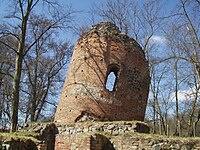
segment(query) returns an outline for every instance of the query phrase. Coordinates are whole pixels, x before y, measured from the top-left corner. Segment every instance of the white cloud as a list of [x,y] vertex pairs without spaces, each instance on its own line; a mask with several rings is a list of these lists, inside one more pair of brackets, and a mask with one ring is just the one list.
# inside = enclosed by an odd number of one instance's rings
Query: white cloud
[[[178,100],[181,101],[187,101],[193,99],[194,99],[194,95],[195,97],[194,92],[193,90],[195,89],[191,89],[189,90],[182,90],[178,91]],[[172,101],[176,102],[174,101],[176,101],[175,96],[175,92],[173,92],[170,97]]]
[[154,36],[152,36],[150,41],[153,43],[160,44],[165,44],[167,40],[164,36],[152,35]]

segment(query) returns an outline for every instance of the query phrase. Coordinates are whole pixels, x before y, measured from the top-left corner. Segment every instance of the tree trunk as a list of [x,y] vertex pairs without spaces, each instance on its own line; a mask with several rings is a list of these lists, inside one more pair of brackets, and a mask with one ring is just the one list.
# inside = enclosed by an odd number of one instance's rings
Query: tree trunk
[[175,62],[174,66],[175,76],[175,93],[176,107],[176,122],[175,133],[173,133],[177,136],[180,136],[180,132],[179,128],[180,124],[179,113],[179,104],[178,93],[179,89],[178,84],[178,58]]
[[22,68],[22,64],[24,56],[25,42],[26,34],[27,24],[33,1],[34,0],[29,0],[28,3],[26,10],[26,11],[25,15],[24,12],[22,8],[22,1],[19,1],[19,4],[21,9],[22,17],[20,30],[21,30],[19,34],[19,43],[17,52],[16,56],[15,67],[15,71],[13,83],[12,102],[12,111],[11,128],[11,132],[15,132],[17,130],[18,118],[19,99],[20,87],[20,83]]
[[[12,111],[11,128],[11,132],[15,132],[17,129],[18,119],[18,115],[19,99],[19,94],[20,86],[20,82],[22,67],[23,55],[23,51],[20,51],[16,57],[15,67],[15,71],[13,83],[12,101]],[[21,42],[19,45],[19,50],[21,47]]]
[[26,35],[26,30],[27,26],[28,16],[29,13],[27,12],[26,16],[22,18],[21,32],[19,36],[19,41],[18,50],[16,55],[15,68],[15,72],[13,82],[12,102],[12,111],[11,128],[11,132],[15,132],[17,130],[18,118],[19,99],[20,87],[20,83],[22,68],[22,64],[24,56],[25,39]]

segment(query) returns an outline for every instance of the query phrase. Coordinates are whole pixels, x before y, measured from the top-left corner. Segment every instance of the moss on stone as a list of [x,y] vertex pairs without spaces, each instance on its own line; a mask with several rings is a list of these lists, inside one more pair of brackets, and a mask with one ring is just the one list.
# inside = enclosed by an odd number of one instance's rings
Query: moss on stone
[[125,123],[138,124],[136,123],[142,124],[148,126],[148,124],[144,122],[140,121],[136,121],[134,120],[132,121],[104,121],[106,122],[98,121],[91,121],[77,122],[73,123],[63,122],[53,122],[57,125],[60,125],[58,124],[63,125],[69,125],[70,126],[71,125],[72,126],[85,124],[88,125],[93,124],[98,125],[107,124],[114,123],[118,124]]
[[36,143],[37,143],[41,142],[34,137],[36,137],[36,133],[26,132],[20,132],[8,133],[4,133],[0,132],[0,141],[3,141],[3,143],[6,143],[13,140],[17,140],[22,141],[31,140]]

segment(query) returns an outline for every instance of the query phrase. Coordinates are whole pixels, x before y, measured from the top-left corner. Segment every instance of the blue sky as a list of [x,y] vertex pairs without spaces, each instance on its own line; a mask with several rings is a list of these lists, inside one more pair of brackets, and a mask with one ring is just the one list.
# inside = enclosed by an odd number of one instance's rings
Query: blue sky
[[[73,9],[81,12],[77,14],[77,16],[80,22],[84,21],[86,16],[87,16],[87,13],[90,9],[94,3],[98,3],[97,4],[101,2],[105,2],[107,0],[100,0],[102,1],[94,0],[58,0],[58,2],[62,5],[69,5],[71,4]],[[11,1],[9,0],[0,0],[0,18],[2,21],[2,18],[8,11],[9,10],[8,5]],[[166,9],[166,12],[168,12],[170,8],[174,7],[174,6],[177,1],[178,0],[159,0],[162,1],[164,4],[164,8],[162,9]],[[139,3],[142,3],[143,1],[138,0]]]
[[[62,5],[60,6],[64,6],[71,5],[73,10],[77,11],[77,13],[75,15],[75,20],[76,24],[83,24],[87,23],[87,22],[89,18],[90,17],[88,13],[95,2],[97,4],[102,3],[107,1],[105,0],[70,0],[56,0]],[[3,17],[4,16],[9,13],[9,6],[12,1],[13,0],[0,0],[0,23],[4,20]],[[179,0],[160,0],[163,4],[163,8],[165,13],[169,12],[169,10],[175,6],[175,3]],[[77,39],[77,37],[73,37],[75,36],[71,34],[73,33],[68,33],[68,35],[71,39],[74,44]],[[138,1],[141,5],[144,1],[142,0],[135,0]],[[39,11],[43,11],[41,10],[36,10]]]
[[[56,0],[62,5],[72,5],[72,8],[77,11],[82,11],[77,15],[81,17],[78,18],[83,18],[80,20],[84,20],[83,16],[86,15],[86,14],[89,10],[91,7],[93,3],[98,3],[98,1],[96,0]],[[7,14],[8,10],[8,4],[10,4],[10,0],[0,0],[0,18],[2,19],[3,16]],[[103,2],[106,0],[101,0],[101,2]]]

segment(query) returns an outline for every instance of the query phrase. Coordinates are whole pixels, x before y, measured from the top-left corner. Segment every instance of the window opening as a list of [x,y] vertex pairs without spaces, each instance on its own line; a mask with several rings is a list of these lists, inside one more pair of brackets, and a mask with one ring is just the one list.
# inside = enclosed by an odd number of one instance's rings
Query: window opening
[[116,82],[117,82],[118,67],[115,66],[111,68],[109,73],[108,74],[106,81],[106,89],[111,92],[114,91],[115,91]]

